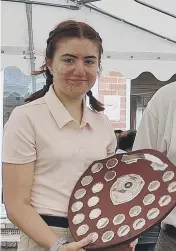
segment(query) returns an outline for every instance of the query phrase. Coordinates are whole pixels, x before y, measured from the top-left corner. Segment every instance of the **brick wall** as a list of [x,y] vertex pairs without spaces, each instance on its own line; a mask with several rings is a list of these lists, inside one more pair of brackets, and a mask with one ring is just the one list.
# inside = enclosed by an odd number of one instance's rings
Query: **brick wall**
[[113,71],[111,72],[109,72],[106,76],[102,76],[100,77],[99,86],[99,100],[104,103],[104,99],[105,95],[119,95],[120,97],[120,121],[111,121],[113,128],[116,129],[126,130],[126,80],[121,73]]

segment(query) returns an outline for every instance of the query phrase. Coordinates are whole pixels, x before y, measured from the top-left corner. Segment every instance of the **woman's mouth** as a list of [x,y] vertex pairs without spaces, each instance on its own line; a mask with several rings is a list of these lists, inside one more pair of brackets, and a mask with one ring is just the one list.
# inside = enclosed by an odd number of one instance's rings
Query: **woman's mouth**
[[68,81],[73,83],[76,84],[80,85],[83,84],[87,83],[87,80],[83,79],[68,79]]
[[67,79],[74,82],[84,82],[88,80],[85,79]]

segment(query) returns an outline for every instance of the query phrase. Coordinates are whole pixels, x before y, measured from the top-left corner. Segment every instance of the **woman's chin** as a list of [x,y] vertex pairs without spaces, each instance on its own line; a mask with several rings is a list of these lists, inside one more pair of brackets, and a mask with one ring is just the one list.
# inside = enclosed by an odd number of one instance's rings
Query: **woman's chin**
[[71,95],[74,96],[83,96],[87,93],[89,89],[86,87],[87,88],[83,87],[85,88],[75,88],[70,90]]

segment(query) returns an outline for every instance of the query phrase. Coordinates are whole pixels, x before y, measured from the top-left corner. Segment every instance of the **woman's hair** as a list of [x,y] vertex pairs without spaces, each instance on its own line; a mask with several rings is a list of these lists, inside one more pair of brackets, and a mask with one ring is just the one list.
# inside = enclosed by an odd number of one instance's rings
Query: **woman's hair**
[[[99,35],[92,27],[85,23],[81,22],[77,22],[73,20],[70,20],[63,22],[56,26],[56,28],[49,33],[49,37],[47,40],[46,54],[45,59],[45,63],[39,68],[42,70],[33,72],[33,75],[38,75],[43,73],[46,78],[46,83],[42,89],[32,94],[32,95],[25,99],[25,102],[30,102],[39,98],[43,97],[48,91],[50,87],[53,83],[53,77],[50,72],[47,66],[47,62],[48,60],[52,60],[56,49],[57,44],[61,39],[68,38],[85,38],[90,40],[96,43],[98,47],[99,51],[99,68],[101,68],[101,56],[103,52],[102,41],[101,37]],[[104,110],[104,107],[102,103],[101,103],[93,97],[92,92],[90,89],[87,93],[89,100],[90,107],[94,110],[98,112]]]

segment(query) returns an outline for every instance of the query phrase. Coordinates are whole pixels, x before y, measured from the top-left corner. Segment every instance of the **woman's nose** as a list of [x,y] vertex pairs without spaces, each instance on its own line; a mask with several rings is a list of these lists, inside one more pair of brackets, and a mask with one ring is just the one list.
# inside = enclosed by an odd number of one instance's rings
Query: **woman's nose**
[[85,67],[84,62],[80,61],[78,62],[74,65],[73,75],[74,74],[76,76],[85,76],[86,72],[86,71]]

